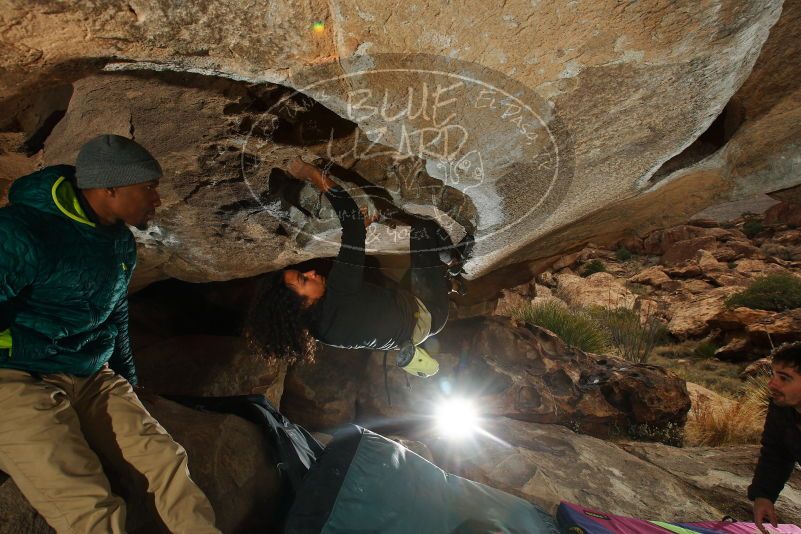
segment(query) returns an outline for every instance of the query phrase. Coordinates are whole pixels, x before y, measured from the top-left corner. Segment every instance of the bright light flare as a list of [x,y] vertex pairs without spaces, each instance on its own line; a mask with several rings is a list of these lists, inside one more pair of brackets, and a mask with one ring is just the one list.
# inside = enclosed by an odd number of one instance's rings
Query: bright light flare
[[437,427],[439,431],[444,437],[458,439],[467,437],[479,430],[478,426],[479,420],[477,411],[473,403],[465,399],[453,398],[442,401],[435,413]]
[[321,33],[325,31],[325,27],[324,22],[320,21],[319,21],[312,23],[312,29],[314,33]]

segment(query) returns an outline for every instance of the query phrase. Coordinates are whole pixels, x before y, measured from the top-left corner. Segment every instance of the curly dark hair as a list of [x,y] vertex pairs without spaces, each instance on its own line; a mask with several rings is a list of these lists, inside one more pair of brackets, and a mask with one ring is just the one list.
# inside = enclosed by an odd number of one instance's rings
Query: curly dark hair
[[773,363],[778,363],[792,368],[797,372],[801,373],[801,342],[794,342],[792,343],[786,343],[781,345],[772,351],[771,355]]
[[303,299],[286,285],[283,278],[284,269],[267,277],[258,285],[245,320],[244,334],[251,346],[257,353],[266,358],[277,358],[291,363],[300,362],[314,362],[317,342],[308,330],[316,318],[320,307],[318,303],[305,308]]

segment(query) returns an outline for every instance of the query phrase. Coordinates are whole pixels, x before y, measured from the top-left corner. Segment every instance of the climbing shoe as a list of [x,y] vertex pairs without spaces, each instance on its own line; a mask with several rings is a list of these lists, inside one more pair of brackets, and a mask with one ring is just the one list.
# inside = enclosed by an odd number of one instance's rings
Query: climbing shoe
[[397,360],[397,365],[406,372],[415,376],[426,378],[435,375],[439,369],[439,363],[429,355],[427,351],[421,347],[406,342],[400,349]]

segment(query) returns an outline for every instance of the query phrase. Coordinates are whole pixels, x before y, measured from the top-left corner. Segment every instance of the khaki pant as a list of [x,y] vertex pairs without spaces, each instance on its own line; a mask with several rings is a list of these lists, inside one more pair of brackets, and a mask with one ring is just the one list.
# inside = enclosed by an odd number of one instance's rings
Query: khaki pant
[[174,533],[219,533],[214,526],[214,513],[208,499],[189,477],[186,453],[144,408],[128,382],[105,366],[93,376],[80,377],[64,374],[51,374],[38,377],[22,371],[0,368],[0,470],[8,473],[28,500],[58,533],[119,533],[125,530],[125,502],[111,492],[108,480],[103,471],[98,454],[123,472],[131,467],[142,474],[155,498],[156,507],[165,525]]
[[423,302],[419,298],[415,297],[415,300],[417,304],[417,309],[415,312],[416,323],[412,333],[412,341],[414,345],[419,345],[425,341],[430,336],[432,324],[432,318],[431,314]]

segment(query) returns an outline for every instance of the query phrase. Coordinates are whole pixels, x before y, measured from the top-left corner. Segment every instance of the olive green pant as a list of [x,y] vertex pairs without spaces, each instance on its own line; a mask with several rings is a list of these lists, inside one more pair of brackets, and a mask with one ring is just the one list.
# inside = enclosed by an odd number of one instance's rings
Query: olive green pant
[[132,468],[144,475],[162,521],[172,533],[219,533],[214,526],[214,513],[208,499],[189,477],[186,453],[146,410],[127,381],[106,367],[88,378],[58,373],[38,376],[19,370],[0,369],[0,469],[10,475],[26,498],[58,533],[119,533],[125,531],[125,502],[112,493],[98,455],[123,474]]

